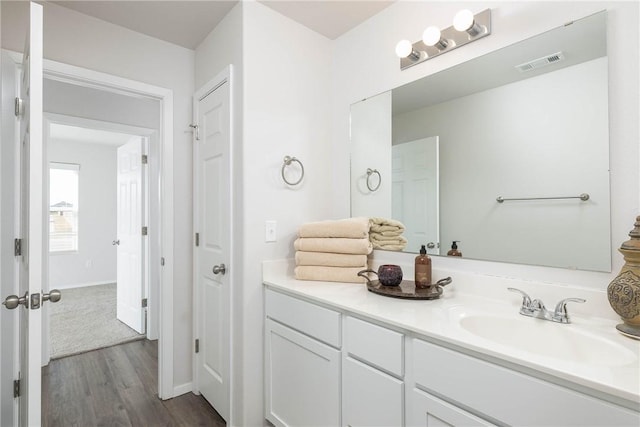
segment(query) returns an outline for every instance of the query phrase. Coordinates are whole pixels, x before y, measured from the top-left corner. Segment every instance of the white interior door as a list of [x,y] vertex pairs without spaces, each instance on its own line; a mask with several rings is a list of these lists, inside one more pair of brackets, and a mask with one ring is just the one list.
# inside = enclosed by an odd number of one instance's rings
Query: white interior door
[[[1,267],[0,294],[2,298],[18,294],[18,266],[21,258],[14,256],[14,239],[19,236],[20,190],[19,166],[16,162],[19,158],[21,143],[16,136],[19,128],[18,118],[14,115],[14,99],[18,94],[17,87],[20,80],[18,67],[9,55],[2,51],[2,144],[0,144],[0,157],[2,161],[0,168],[2,185],[0,203],[1,207],[0,238]],[[6,310],[0,306],[0,328],[1,332],[0,349],[0,426],[13,426],[17,421],[18,407],[13,395],[12,381],[18,377],[19,366],[18,353],[18,310]]]
[[225,420],[229,420],[230,391],[229,382],[230,360],[230,282],[227,263],[230,258],[231,230],[230,145],[229,82],[225,82],[214,91],[196,100],[194,108],[198,124],[194,152],[196,197],[195,220],[197,232],[195,270],[196,277],[197,331],[199,350],[196,355],[196,368],[197,388]]
[[439,184],[438,137],[436,136],[395,145],[392,149],[392,165],[393,175],[392,204],[393,208],[392,217],[404,223],[406,230],[404,234],[408,241],[406,249],[417,253],[421,245],[425,245],[428,254],[439,255]]
[[19,270],[19,297],[25,297],[24,305],[16,307],[20,312],[19,326],[20,334],[19,354],[21,379],[19,406],[19,425],[41,425],[41,365],[42,339],[41,294],[43,282],[44,238],[43,232],[44,212],[43,175],[44,171],[42,127],[43,75],[42,63],[43,59],[42,44],[43,40],[42,29],[43,19],[42,6],[34,3],[30,3],[30,16],[23,60],[22,79],[20,87],[20,97],[22,105],[20,117],[21,165],[20,213],[22,248]]
[[144,311],[142,306],[143,284],[143,237],[142,233],[143,221],[143,190],[142,137],[135,137],[117,149],[117,239],[114,243],[117,247],[117,318],[124,323],[139,333],[144,333]]

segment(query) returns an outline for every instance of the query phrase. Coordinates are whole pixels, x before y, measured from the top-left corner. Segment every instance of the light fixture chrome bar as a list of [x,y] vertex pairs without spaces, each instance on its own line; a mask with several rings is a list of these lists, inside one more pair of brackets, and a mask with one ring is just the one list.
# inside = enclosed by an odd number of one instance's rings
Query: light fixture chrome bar
[[470,31],[458,31],[452,25],[441,31],[442,40],[445,40],[447,46],[426,46],[422,40],[413,43],[412,47],[412,51],[421,53],[417,59],[415,55],[411,55],[405,58],[400,58],[400,68],[403,70],[465,45],[474,41],[478,40],[491,34],[491,9],[487,9],[474,15],[474,23]]
[[583,193],[578,196],[570,196],[548,197],[543,197],[521,198],[503,198],[502,196],[498,196],[495,200],[499,203],[503,203],[505,201],[519,201],[542,200],[549,200],[572,199],[579,199],[582,201],[588,201],[590,197],[588,193]]

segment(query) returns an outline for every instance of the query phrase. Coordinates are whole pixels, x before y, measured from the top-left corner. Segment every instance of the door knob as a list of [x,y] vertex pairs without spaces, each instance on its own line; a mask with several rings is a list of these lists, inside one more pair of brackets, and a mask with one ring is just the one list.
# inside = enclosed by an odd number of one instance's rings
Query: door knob
[[12,295],[8,296],[2,304],[3,306],[4,304],[7,309],[14,309],[18,307],[18,305],[22,305],[26,307],[28,307],[28,292],[25,292],[25,294],[23,297],[19,297],[15,295]]
[[427,247],[427,248],[431,249],[435,248],[435,243],[431,242],[430,242],[426,245]]
[[61,300],[61,291],[57,290],[58,289],[54,289],[47,293],[43,293],[42,296],[42,300],[45,301],[50,301],[51,303],[55,303]]
[[215,265],[212,270],[213,272],[213,274],[223,274],[223,276],[226,272],[226,267],[224,263],[219,264],[221,265]]
[[120,240],[119,239],[117,240],[112,241],[112,245],[118,245],[120,244]]

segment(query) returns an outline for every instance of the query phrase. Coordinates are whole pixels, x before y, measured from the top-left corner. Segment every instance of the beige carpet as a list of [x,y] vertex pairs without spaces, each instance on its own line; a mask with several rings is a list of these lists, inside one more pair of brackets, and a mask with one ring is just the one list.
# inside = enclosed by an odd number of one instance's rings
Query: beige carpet
[[62,290],[62,297],[59,302],[49,305],[51,311],[50,326],[51,358],[59,358],[143,338],[145,337],[116,319],[116,283],[112,284],[68,289]]

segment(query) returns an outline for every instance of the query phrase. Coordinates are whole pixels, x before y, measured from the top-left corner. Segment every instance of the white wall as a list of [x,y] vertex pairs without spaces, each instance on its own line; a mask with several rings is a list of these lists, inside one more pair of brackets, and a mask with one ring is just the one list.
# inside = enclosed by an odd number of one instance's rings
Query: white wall
[[[191,121],[191,97],[194,91],[194,51],[187,49],[78,13],[46,1],[44,5],[44,54],[45,58],[143,82],[172,90],[174,103],[174,226],[175,238],[173,254],[163,254],[169,262],[173,261],[174,273],[174,385],[183,390],[182,384],[189,384],[191,380],[192,321],[191,317],[192,293],[192,191],[191,168],[192,164],[191,131],[188,125]],[[1,2],[2,12],[2,47],[16,51],[23,49],[27,2]]]
[[[334,216],[340,217],[349,216],[348,180],[349,176],[349,106],[355,102],[532,36],[604,9],[608,9],[609,106],[612,216],[611,220],[613,273],[599,273],[462,260],[434,259],[434,266],[442,265],[490,274],[573,284],[604,289],[623,264],[622,258],[615,249],[625,240],[640,207],[638,104],[639,49],[638,24],[638,4],[634,2],[493,2],[479,3],[471,2],[397,2],[358,27],[336,40],[334,48],[334,80],[332,108],[333,154],[336,160],[334,178],[335,197]],[[403,71],[399,70],[399,61],[394,55],[395,44],[401,39],[418,40],[426,25],[448,26],[456,12],[464,7],[477,11],[488,7],[492,9],[492,34],[484,39]]]
[[[245,87],[244,110],[243,179],[244,190],[243,203],[244,238],[243,271],[243,374],[244,410],[241,425],[261,425],[263,417],[263,293],[260,261],[268,259],[292,258],[297,227],[305,222],[330,218],[334,190],[331,186],[331,173],[333,162],[330,140],[331,42],[327,39],[259,3],[249,1],[245,6],[243,26],[244,42],[244,81]],[[296,156],[305,166],[305,177],[301,184],[293,188],[288,187],[280,176],[284,155]],[[264,243],[264,220],[277,220],[277,243]],[[348,189],[348,180],[342,184]]]
[[78,228],[79,232],[78,251],[73,253],[50,254],[49,270],[50,288],[68,288],[80,286],[115,282],[117,270],[116,249],[111,242],[117,238],[116,219],[117,196],[116,173],[117,147],[108,145],[94,144],[73,141],[51,140],[48,145],[50,162],[72,163],[80,165],[79,176],[79,221]]
[[[238,250],[235,254],[234,333],[234,389],[232,393],[232,425],[254,426],[263,424],[263,292],[261,280],[261,260],[292,257],[294,236],[300,223],[328,218],[332,202],[330,136],[331,45],[330,41],[259,3],[248,1],[236,6],[196,50],[196,81],[198,86],[212,78],[227,64],[234,63],[234,82],[242,81],[244,90],[235,106],[241,105],[242,129],[234,137],[238,162],[234,163],[236,185],[236,210],[242,213],[235,218]],[[284,155],[296,156],[304,163],[306,177],[298,187],[289,187],[283,183],[280,173]],[[277,243],[264,243],[265,220],[277,220]],[[242,28],[242,34],[237,34],[237,28]],[[239,98],[236,92],[234,102]]]
[[[394,143],[410,141],[430,136],[440,136],[440,179],[441,245],[445,254],[453,240],[460,240],[459,248],[468,258],[603,271],[610,270],[611,263],[609,201],[608,101],[607,96],[607,58],[591,61],[428,107],[395,116],[393,122]],[[569,201],[510,203],[497,204],[496,197],[523,197],[576,195],[589,193],[589,202]],[[469,206],[473,206],[473,215],[469,215]]]
[[240,1],[223,19],[216,27],[197,47],[195,51],[195,87],[200,88],[228,65],[231,64],[236,68],[236,88],[239,87],[242,80],[243,46],[242,28],[243,24],[243,5]]

